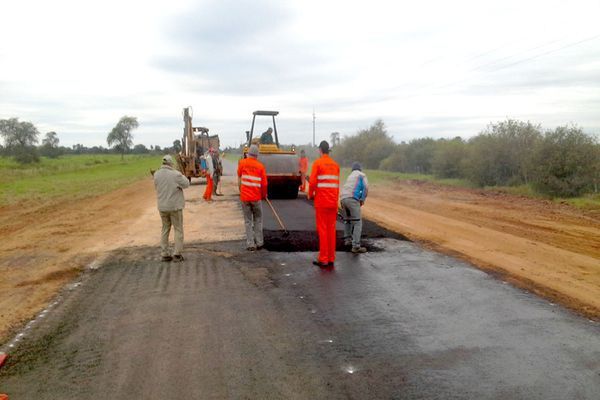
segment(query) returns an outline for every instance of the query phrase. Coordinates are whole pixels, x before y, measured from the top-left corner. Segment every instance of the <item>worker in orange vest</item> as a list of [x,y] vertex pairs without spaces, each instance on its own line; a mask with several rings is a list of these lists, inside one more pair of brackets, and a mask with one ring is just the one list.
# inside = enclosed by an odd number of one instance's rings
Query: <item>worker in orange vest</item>
[[336,239],[336,222],[338,206],[340,170],[339,166],[333,159],[329,157],[329,145],[327,141],[322,141],[319,145],[319,149],[321,157],[313,162],[310,176],[308,197],[314,199],[314,205],[316,212],[316,222],[319,239],[319,255],[317,260],[313,261],[313,264],[322,267],[333,267],[335,261]]
[[204,171],[207,183],[205,191],[202,197],[207,201],[212,202],[213,182],[214,167],[212,155],[214,151],[212,147],[206,153],[204,157],[206,162],[206,170]]
[[305,193],[306,189],[306,183],[307,177],[306,175],[308,171],[308,158],[307,158],[304,150],[301,150],[299,162],[299,168],[301,175],[301,182],[300,191]]
[[260,250],[264,246],[263,235],[262,208],[262,200],[267,198],[267,180],[265,167],[257,159],[259,152],[257,145],[251,145],[247,153],[248,157],[239,161],[237,171],[240,194],[240,198],[244,217],[248,251]]

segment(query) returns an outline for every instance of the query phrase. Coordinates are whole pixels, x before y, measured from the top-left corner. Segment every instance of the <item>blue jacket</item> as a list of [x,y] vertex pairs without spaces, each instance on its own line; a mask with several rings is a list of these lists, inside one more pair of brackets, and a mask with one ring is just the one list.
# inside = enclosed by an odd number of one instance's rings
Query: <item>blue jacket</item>
[[359,201],[365,201],[368,193],[368,180],[366,176],[363,172],[358,170],[354,170],[348,177],[341,191],[340,197],[341,199],[348,198],[353,198]]

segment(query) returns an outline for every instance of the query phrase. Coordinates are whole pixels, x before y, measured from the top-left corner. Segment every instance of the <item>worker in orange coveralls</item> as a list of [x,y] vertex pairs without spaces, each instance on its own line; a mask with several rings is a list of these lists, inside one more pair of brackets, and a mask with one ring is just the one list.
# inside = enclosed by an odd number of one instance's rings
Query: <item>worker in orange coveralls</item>
[[248,157],[239,161],[237,171],[240,193],[240,197],[244,218],[248,251],[253,251],[262,249],[264,244],[262,214],[262,200],[266,199],[268,191],[266,171],[264,165],[257,160],[259,153],[259,148],[255,145],[251,145],[247,153]]
[[206,201],[210,202],[212,201],[213,183],[213,178],[214,168],[212,154],[213,150],[211,147],[205,155],[206,167],[205,174],[207,182],[205,191],[203,197]]
[[299,168],[301,175],[301,182],[300,191],[305,193],[306,189],[306,184],[308,168],[308,159],[305,154],[305,150],[301,150],[299,162]]
[[313,162],[310,176],[308,197],[314,199],[314,205],[316,213],[316,222],[319,239],[319,255],[317,260],[312,263],[322,268],[334,266],[336,245],[336,220],[338,207],[340,170],[339,166],[333,159],[329,157],[329,145],[327,141],[322,141],[319,145],[319,149],[321,157]]

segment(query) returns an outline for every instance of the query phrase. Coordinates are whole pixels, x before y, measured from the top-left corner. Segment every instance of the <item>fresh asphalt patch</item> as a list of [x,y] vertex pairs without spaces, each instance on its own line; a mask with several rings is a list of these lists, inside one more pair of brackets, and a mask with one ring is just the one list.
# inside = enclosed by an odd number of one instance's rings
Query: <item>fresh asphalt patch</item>
[[[312,205],[302,193],[297,200],[270,200],[289,234],[284,234],[284,230],[280,226],[271,209],[267,204],[263,202],[263,210],[265,246],[269,251],[284,252],[318,251],[319,243],[316,228],[315,213]],[[409,240],[404,235],[389,230],[371,221],[363,219],[362,238],[362,244],[369,252],[384,251],[383,247],[377,245],[377,239],[386,238],[400,240]],[[335,248],[339,251],[350,251],[351,246],[345,246],[343,237],[344,223],[342,217],[338,216],[336,227],[337,239]]]

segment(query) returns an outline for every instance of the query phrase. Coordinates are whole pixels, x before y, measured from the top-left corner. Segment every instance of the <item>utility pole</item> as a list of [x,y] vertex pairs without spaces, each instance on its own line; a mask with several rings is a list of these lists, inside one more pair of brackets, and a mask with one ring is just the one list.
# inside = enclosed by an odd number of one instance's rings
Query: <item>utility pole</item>
[[313,108],[313,147],[317,146],[316,145],[315,140],[315,121],[316,119],[314,107]]

